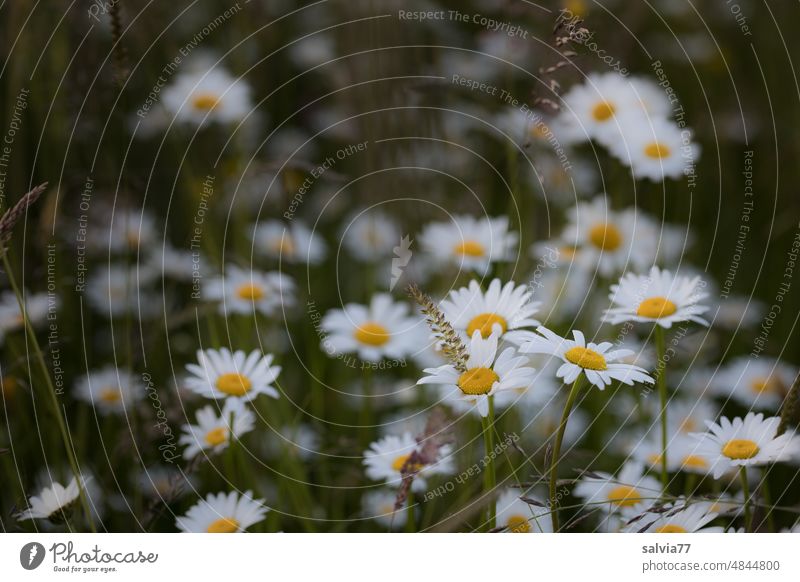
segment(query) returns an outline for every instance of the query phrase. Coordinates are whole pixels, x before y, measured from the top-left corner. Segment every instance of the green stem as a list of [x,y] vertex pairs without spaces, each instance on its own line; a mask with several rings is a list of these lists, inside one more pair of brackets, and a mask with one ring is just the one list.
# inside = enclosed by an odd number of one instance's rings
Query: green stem
[[34,330],[27,315],[24,299],[17,284],[5,250],[0,250],[5,271],[9,282],[16,297],[18,304],[23,316],[25,330],[34,348],[35,355],[44,376],[50,403],[53,409],[71,470],[78,484],[80,501],[88,524],[92,532],[96,532],[95,526],[83,485],[82,477],[71,444],[64,419],[60,409],[56,390],[51,378],[50,373]]
[[558,466],[560,460],[561,448],[564,434],[571,411],[573,407],[579,391],[582,375],[579,375],[573,383],[568,395],[556,436],[552,452],[549,488],[549,499],[553,533],[557,533],[559,529],[558,505],[557,494]]
[[488,531],[495,527],[496,509],[492,494],[496,485],[496,479],[494,461],[494,405],[493,396],[488,396],[488,415],[481,419],[482,425],[486,464],[484,468],[484,497],[487,502],[486,521],[486,530]]
[[657,368],[656,381],[659,394],[660,404],[661,446],[661,481],[663,492],[667,491],[668,483],[667,436],[668,432],[667,428],[667,408],[668,398],[666,381],[665,348],[664,329],[660,325],[656,324],[655,329],[655,338],[657,353]]
[[773,533],[776,533],[773,511],[773,506],[771,493],[768,481],[769,470],[765,470],[763,475],[759,490],[765,507],[768,530]]
[[746,466],[740,466],[740,478],[744,496],[745,524],[745,532],[752,532],[752,512],[750,498],[749,485],[747,477]]
[[407,500],[406,519],[406,525],[405,529],[407,533],[416,533],[415,520],[415,513],[414,508],[415,504],[414,493],[410,491],[409,492]]

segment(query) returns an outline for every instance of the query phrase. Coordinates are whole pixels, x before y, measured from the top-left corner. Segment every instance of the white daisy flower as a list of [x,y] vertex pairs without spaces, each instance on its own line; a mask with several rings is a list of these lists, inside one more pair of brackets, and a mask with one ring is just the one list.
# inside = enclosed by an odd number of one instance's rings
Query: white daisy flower
[[368,262],[372,262],[391,255],[395,246],[399,244],[401,237],[400,231],[396,223],[381,212],[375,211],[361,213],[351,219],[343,233],[343,244],[357,260]]
[[583,373],[590,383],[602,390],[615,380],[630,385],[637,383],[654,383],[654,379],[642,368],[634,365],[619,363],[618,360],[632,355],[633,351],[622,349],[609,351],[614,345],[609,342],[596,343],[586,341],[583,333],[577,330],[573,331],[574,341],[563,338],[541,325],[537,330],[538,334],[530,333],[520,348],[521,353],[546,354],[560,358],[563,362],[556,372],[556,376],[562,379],[564,383],[571,384]]
[[511,282],[501,285],[500,279],[493,279],[485,293],[476,280],[470,281],[469,286],[451,291],[448,299],[441,301],[440,307],[450,324],[466,338],[471,338],[475,331],[479,331],[485,340],[494,332],[501,339],[507,339],[513,342],[513,330],[540,325],[538,321],[532,317],[537,311],[540,303],[531,301],[532,294],[528,288],[522,285],[518,286]]
[[56,482],[52,482],[50,487],[44,487],[39,494],[29,499],[29,508],[21,512],[16,516],[18,521],[22,521],[30,519],[48,519],[55,522],[64,521],[66,516],[79,497],[81,488],[85,489],[88,479],[81,476],[80,483],[73,477],[66,487]]
[[790,459],[792,455],[797,454],[798,441],[794,439],[794,434],[789,432],[776,436],[780,421],[779,417],[764,418],[764,414],[751,412],[743,419],[736,417],[731,421],[726,417],[722,417],[718,424],[706,420],[709,432],[701,434],[693,433],[693,437],[700,441],[695,454],[707,459],[714,468],[713,473],[715,480],[733,468],[763,465]]
[[196,412],[197,425],[186,424],[182,427],[184,434],[180,435],[179,443],[187,446],[183,454],[184,458],[188,460],[194,458],[199,452],[211,450],[216,453],[228,447],[232,437],[237,439],[254,428],[255,424],[255,414],[245,406],[239,398],[227,398],[219,416],[217,416],[215,407],[208,405]]
[[156,314],[162,302],[143,287],[151,283],[155,274],[147,263],[140,266],[128,266],[116,264],[98,266],[89,277],[86,286],[86,294],[89,304],[99,313],[106,317],[112,317],[120,316],[130,313],[140,318],[148,317]]
[[617,324],[628,321],[641,322],[654,322],[665,328],[670,328],[674,322],[692,321],[704,325],[709,323],[699,316],[708,310],[707,306],[698,303],[708,295],[702,291],[704,286],[699,276],[692,278],[673,276],[669,271],[653,266],[648,276],[629,273],[623,276],[618,284],[612,285],[609,297],[615,307],[606,310],[604,319],[613,324]]
[[272,385],[281,371],[281,366],[272,366],[273,356],[269,354],[265,355],[256,349],[248,355],[242,349],[232,353],[226,348],[217,349],[197,350],[197,364],[187,364],[186,368],[190,375],[185,381],[185,386],[195,392],[205,397],[215,399],[236,398],[248,403],[262,393],[276,399],[280,394]]
[[290,307],[294,304],[295,284],[291,277],[277,272],[264,273],[244,270],[234,265],[228,265],[223,275],[212,279],[202,288],[203,297],[207,300],[220,302],[219,312],[224,315],[231,313],[252,314],[254,309],[265,315],[271,315],[279,311],[281,307]]
[[394,302],[390,294],[380,293],[372,296],[369,306],[351,303],[344,306],[344,309],[331,309],[321,320],[321,327],[327,334],[322,341],[323,348],[330,355],[342,353],[357,353],[360,358],[367,361],[376,362],[384,358],[399,360],[417,351],[424,342],[419,342],[425,331],[421,319],[409,315],[409,307],[407,303]]
[[677,503],[662,512],[657,513],[647,512],[639,519],[627,526],[625,533],[724,533],[724,527],[707,527],[719,514],[708,511],[708,506],[704,504],[693,504],[688,506]]
[[113,218],[109,216],[110,225],[95,230],[90,228],[87,244],[98,250],[117,253],[132,252],[149,249],[155,242],[157,233],[156,222],[152,215],[139,209],[123,209],[113,208]]
[[[24,320],[16,295],[11,291],[5,291],[0,297],[0,345],[5,335],[23,328]],[[22,295],[24,300],[26,316],[34,328],[45,322],[50,309],[56,309],[60,302],[57,297],[50,297],[46,294],[34,294],[23,291]]]
[[387,528],[398,529],[403,528],[407,520],[408,515],[406,506],[398,510],[394,510],[397,491],[393,489],[381,488],[380,489],[367,492],[362,498],[362,512],[363,516],[377,521]]
[[[366,474],[371,480],[384,481],[387,485],[395,487],[399,486],[402,480],[402,470],[412,453],[420,447],[413,435],[408,432],[401,435],[390,435],[373,442],[365,453],[363,462],[366,468]],[[426,487],[426,478],[433,475],[450,474],[455,469],[451,455],[452,449],[448,444],[440,448],[438,457],[435,463],[427,465],[417,465],[409,468],[416,472],[412,485],[412,490],[416,492],[424,491]]]
[[732,398],[750,409],[778,410],[789,391],[798,372],[797,368],[767,357],[752,358],[748,357],[739,357],[728,364],[717,374],[712,378],[711,385],[713,392],[723,398]]
[[315,234],[301,222],[294,220],[287,224],[276,220],[269,220],[255,224],[253,236],[254,251],[282,262],[297,263],[318,264],[324,259],[326,252],[326,246],[320,234]]
[[680,127],[673,122],[665,119],[648,119],[642,116],[635,116],[631,118],[622,118],[620,123],[625,125],[622,135],[606,144],[613,155],[626,165],[630,167],[635,178],[647,178],[658,183],[666,178],[678,179],[683,175],[693,175],[694,166],[700,155],[700,147],[694,142],[691,130]]
[[204,259],[199,253],[174,247],[167,242],[153,249],[147,259],[147,268],[159,276],[180,281],[189,281],[196,277],[202,277],[206,270]]
[[702,475],[706,475],[710,474],[714,471],[714,467],[710,460],[705,456],[698,453],[700,445],[697,440],[685,433],[672,437],[669,443],[668,452],[668,462],[671,467],[670,470],[675,470]]
[[135,375],[130,372],[109,365],[101,369],[93,371],[82,377],[75,383],[75,396],[79,399],[92,405],[103,414],[123,414],[130,413],[133,404],[144,399],[146,392],[143,382]]
[[169,113],[178,121],[201,126],[212,122],[231,123],[242,121],[252,110],[249,85],[243,80],[235,78],[222,68],[218,67],[209,70],[183,73],[176,76],[171,84],[162,91],[162,103]]
[[264,504],[264,499],[253,499],[251,490],[245,492],[240,496],[236,491],[227,493],[210,494],[203,500],[191,507],[184,516],[177,518],[176,526],[180,531],[188,533],[235,533],[242,532],[250,526],[263,520],[269,509]]
[[518,355],[514,347],[508,347],[498,355],[498,336],[494,333],[484,340],[480,330],[475,330],[468,346],[468,356],[463,373],[450,364],[434,368],[424,369],[425,376],[419,380],[417,384],[442,384],[451,388],[456,387],[461,391],[463,400],[474,401],[481,416],[487,417],[489,410],[489,397],[502,391],[526,388],[531,385],[535,377],[535,369],[527,366],[528,358]]
[[485,273],[492,263],[507,261],[513,259],[513,252],[518,240],[517,233],[509,231],[508,218],[503,216],[495,218],[485,217],[477,219],[467,215],[453,216],[451,222],[438,222],[427,224],[418,238],[421,247],[440,264],[453,265],[463,269]]
[[503,531],[510,533],[552,533],[552,526],[549,509],[545,506],[539,506],[527,503],[520,498],[521,490],[517,489],[508,489],[501,494],[496,503],[496,515],[495,528],[507,528]]
[[608,473],[597,472],[592,476],[583,477],[573,490],[574,495],[583,499],[586,505],[591,509],[596,508],[609,512],[619,512],[627,516],[633,516],[650,506],[661,497],[662,491],[660,483],[654,478],[643,474],[644,466],[640,463],[629,461],[622,468],[616,478]]

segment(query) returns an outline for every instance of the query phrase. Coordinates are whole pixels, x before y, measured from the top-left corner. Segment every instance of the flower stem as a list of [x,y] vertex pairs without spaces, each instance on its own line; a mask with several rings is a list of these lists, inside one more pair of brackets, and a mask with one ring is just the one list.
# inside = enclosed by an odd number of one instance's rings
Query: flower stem
[[663,491],[666,492],[668,485],[668,475],[667,468],[668,464],[667,455],[667,406],[668,398],[666,380],[665,348],[664,329],[660,325],[656,324],[655,329],[655,338],[657,354],[657,368],[656,381],[659,394],[660,404],[661,446],[661,482]]
[[745,532],[752,532],[752,512],[749,487],[747,475],[747,471],[745,466],[740,466],[740,477],[744,498],[745,524]]
[[496,512],[495,503],[491,496],[496,486],[496,479],[494,461],[494,403],[493,396],[488,396],[488,413],[487,417],[482,417],[482,424],[485,453],[484,480],[484,496],[487,501],[486,523],[485,526],[488,531],[495,527]]
[[553,533],[557,533],[559,529],[559,521],[557,505],[557,494],[558,466],[560,458],[562,442],[564,434],[570,414],[579,391],[582,375],[579,375],[573,383],[568,395],[556,436],[552,452],[549,488],[549,501]]

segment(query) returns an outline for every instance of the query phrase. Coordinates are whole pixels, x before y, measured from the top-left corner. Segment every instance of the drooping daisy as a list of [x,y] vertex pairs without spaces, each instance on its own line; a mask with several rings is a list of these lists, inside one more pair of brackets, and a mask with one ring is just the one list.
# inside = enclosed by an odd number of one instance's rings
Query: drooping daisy
[[658,182],[668,178],[676,179],[684,175],[693,175],[694,165],[700,156],[700,147],[694,142],[691,130],[680,127],[672,121],[658,118],[649,120],[635,117],[629,120],[623,117],[621,124],[625,124],[625,131],[621,137],[606,144],[614,156],[631,168],[633,176],[638,179],[645,178]]
[[474,401],[481,416],[487,416],[489,412],[489,397],[501,391],[526,388],[533,382],[536,373],[535,369],[527,366],[528,358],[518,355],[515,348],[509,346],[498,355],[498,336],[493,334],[484,340],[480,330],[475,330],[468,346],[468,356],[463,372],[451,364],[424,370],[425,376],[418,381],[419,384],[439,384],[457,388],[461,391],[463,400]]
[[763,465],[787,460],[797,453],[798,442],[791,431],[776,437],[781,418],[776,417],[764,418],[764,414],[751,412],[743,419],[736,417],[731,421],[726,417],[722,417],[718,423],[707,421],[709,433],[693,433],[693,437],[699,440],[699,445],[696,450],[697,455],[706,458],[714,468],[713,473],[715,479],[734,468]]
[[81,489],[86,487],[87,478],[81,476],[80,483],[73,477],[66,487],[56,482],[52,482],[50,487],[44,487],[39,495],[33,496],[29,499],[30,507],[16,515],[18,522],[30,519],[48,519],[54,522],[63,522],[79,498]]
[[703,286],[699,276],[690,279],[685,277],[673,276],[669,271],[653,266],[647,276],[629,273],[623,276],[617,284],[611,286],[610,298],[615,307],[606,310],[605,319],[613,324],[629,321],[642,322],[654,322],[665,328],[670,328],[674,322],[692,321],[704,325],[709,323],[699,316],[708,310],[707,306],[698,303],[708,295],[702,291]]
[[180,531],[188,533],[235,533],[242,532],[250,526],[263,520],[269,508],[265,506],[263,499],[253,499],[251,491],[246,491],[240,496],[236,491],[226,493],[210,494],[203,500],[191,507],[184,516],[176,518],[176,526]]
[[417,350],[424,342],[419,341],[424,333],[424,325],[420,319],[409,315],[409,307],[407,303],[394,302],[390,294],[383,293],[373,295],[369,306],[351,303],[344,306],[344,309],[334,309],[327,312],[321,321],[321,327],[327,334],[322,341],[323,349],[331,355],[342,353],[357,353],[361,359],[373,362],[386,358],[399,360],[404,358]]
[[739,357],[728,364],[717,374],[712,378],[711,383],[713,392],[721,397],[726,398],[732,397],[746,407],[755,409],[778,410],[786,396],[798,372],[796,368],[785,364],[777,360],[766,357],[753,358],[747,357]]
[[89,373],[78,380],[75,386],[75,396],[80,399],[92,405],[103,414],[130,414],[132,404],[142,400],[146,395],[144,384],[139,378],[130,372],[109,365],[103,368]]
[[250,87],[244,80],[235,78],[220,66],[209,70],[191,71],[177,75],[171,84],[162,91],[162,104],[177,121],[189,123],[199,126],[214,122],[231,123],[242,121],[251,111]]
[[264,355],[256,349],[247,355],[242,349],[232,353],[226,348],[217,349],[197,350],[197,364],[187,364],[186,368],[190,375],[185,381],[186,387],[205,397],[215,399],[236,398],[248,403],[262,393],[276,399],[280,394],[272,385],[281,371],[281,367],[272,365],[273,358],[271,354]]
[[538,321],[532,317],[539,307],[539,302],[531,302],[531,293],[527,287],[510,282],[501,286],[500,279],[494,279],[484,293],[477,281],[471,280],[468,286],[450,292],[449,298],[442,301],[440,306],[446,318],[456,330],[464,333],[464,337],[471,338],[476,330],[485,339],[495,332],[500,339],[507,339],[513,342],[513,330],[539,325]]
[[639,532],[644,533],[724,533],[724,527],[706,527],[717,517],[717,513],[709,512],[706,504],[699,504],[686,505],[678,501],[664,511],[657,513],[646,512],[641,518],[630,524],[625,531],[631,533]]
[[697,440],[686,434],[679,434],[671,438],[668,451],[668,460],[671,466],[680,471],[702,475],[711,474],[714,470],[714,466],[707,456],[698,454],[698,450],[700,446]]
[[609,351],[614,345],[609,342],[596,343],[591,342],[587,343],[582,332],[573,330],[574,341],[563,338],[543,326],[539,326],[536,334],[532,333],[526,336],[526,340],[520,347],[521,353],[547,354],[563,360],[563,364],[557,369],[556,376],[568,384],[572,383],[583,373],[590,383],[602,390],[616,380],[629,385],[636,383],[654,383],[654,379],[642,368],[629,364],[618,363],[618,360],[632,355],[633,351],[622,349]]
[[496,503],[496,528],[505,528],[504,532],[511,533],[552,533],[552,526],[548,508],[527,503],[520,498],[521,490],[517,489],[508,489],[501,494]]
[[385,257],[391,256],[394,247],[399,244],[401,237],[400,231],[396,223],[379,211],[362,212],[355,216],[348,222],[343,234],[343,244],[356,259],[366,262],[372,262]]
[[218,417],[214,406],[208,405],[196,412],[197,425],[187,424],[183,426],[183,433],[178,441],[181,445],[188,445],[183,454],[184,458],[188,460],[193,458],[202,451],[209,451],[218,452],[228,447],[232,437],[237,439],[242,435],[252,430],[255,424],[255,414],[247,408],[239,398],[228,398],[225,403]]
[[134,253],[148,249],[155,243],[157,231],[155,220],[151,214],[140,209],[123,209],[113,208],[113,218],[109,215],[107,219],[110,225],[95,230],[90,228],[87,244],[101,251],[118,253],[130,251]]
[[387,528],[398,529],[404,526],[408,517],[407,506],[403,506],[400,510],[395,510],[395,502],[397,493],[396,489],[381,488],[380,489],[367,492],[362,498],[362,512],[365,517],[376,520]]
[[[388,486],[398,487],[402,480],[402,471],[412,453],[420,448],[419,444],[410,432],[400,435],[390,435],[372,443],[369,448],[364,454],[364,463],[367,475],[371,480],[384,481]],[[412,485],[412,490],[416,492],[424,491],[426,487],[426,478],[435,475],[452,473],[454,469],[453,460],[451,456],[452,449],[450,445],[445,445],[439,449],[438,457],[435,463],[426,465],[418,465],[410,468],[416,472]]]
[[324,259],[326,252],[326,247],[321,235],[312,233],[310,229],[296,219],[287,224],[276,220],[268,220],[255,225],[253,235],[254,252],[283,262],[296,263],[318,264]]
[[462,269],[485,273],[492,263],[507,261],[513,259],[513,251],[517,243],[518,237],[517,233],[509,231],[508,217],[483,217],[479,219],[466,215],[453,216],[451,222],[439,222],[428,224],[418,238],[421,247],[439,264],[452,265]]
[[265,315],[270,315],[279,311],[281,307],[289,307],[294,304],[295,284],[291,277],[281,273],[273,272],[264,273],[244,270],[234,265],[227,265],[224,275],[212,279],[203,287],[202,292],[204,299],[220,302],[219,311],[224,315],[231,313],[251,314],[255,310]]
[[616,477],[607,473],[597,472],[592,476],[584,476],[573,490],[574,495],[583,499],[586,505],[591,508],[597,508],[609,512],[619,512],[625,515],[636,515],[651,505],[661,497],[662,489],[658,480],[643,474],[643,465],[636,462],[629,461],[622,468]]

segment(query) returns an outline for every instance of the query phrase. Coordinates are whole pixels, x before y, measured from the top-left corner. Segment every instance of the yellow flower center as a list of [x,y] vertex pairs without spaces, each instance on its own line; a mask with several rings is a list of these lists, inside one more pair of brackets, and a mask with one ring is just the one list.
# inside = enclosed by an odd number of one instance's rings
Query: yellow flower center
[[570,362],[582,368],[598,371],[602,371],[607,369],[607,364],[605,359],[602,355],[595,351],[584,347],[575,346],[565,352],[564,357]]
[[495,324],[499,324],[501,328],[501,333],[505,333],[507,330],[507,323],[505,318],[494,313],[483,313],[474,317],[469,323],[466,330],[469,337],[471,338],[475,331],[480,331],[481,335],[484,339],[488,338],[491,334]]
[[607,498],[608,500],[618,506],[623,507],[635,506],[643,500],[636,489],[632,487],[624,485],[620,485],[609,491]]
[[680,526],[672,524],[668,524],[663,526],[656,529],[654,533],[688,533],[686,529]]
[[295,254],[296,247],[292,239],[287,236],[283,236],[282,238],[274,240],[270,246],[271,250],[275,253],[281,255],[288,255],[290,256]]
[[697,431],[697,424],[693,418],[689,417],[682,421],[679,428],[680,432],[686,433],[693,432]]
[[646,299],[640,303],[637,309],[637,315],[644,317],[655,319],[672,315],[677,311],[677,305],[665,297],[652,297]]
[[594,106],[592,110],[592,115],[595,120],[599,122],[603,122],[609,119],[614,115],[615,111],[615,106],[611,103],[607,101],[601,101]]
[[760,449],[754,441],[746,439],[733,439],[728,441],[722,449],[722,452],[727,458],[739,460],[752,458],[758,454]]
[[773,382],[771,378],[759,378],[752,381],[750,385],[751,390],[756,394],[768,393],[777,392],[779,391],[775,382]]
[[[395,458],[392,464],[392,469],[398,472],[402,471],[402,470],[409,458],[410,458],[411,454],[408,454],[399,456]],[[423,469],[423,465],[419,463],[413,463],[408,466],[408,472],[416,473]]]
[[220,518],[209,525],[207,529],[207,533],[236,533],[239,529],[239,522],[233,518]]
[[560,249],[560,253],[564,258],[568,260],[574,258],[578,249],[574,246],[565,246]]
[[235,294],[241,299],[245,300],[256,301],[262,299],[265,295],[264,289],[261,285],[249,283],[248,284],[244,284],[238,287]]
[[468,370],[461,374],[457,382],[459,387],[465,394],[472,395],[480,395],[487,394],[491,390],[494,383],[498,381],[499,377],[495,371],[487,367],[476,367]]
[[455,246],[454,251],[456,255],[475,257],[483,257],[485,253],[483,245],[476,241],[467,240]]
[[107,403],[112,404],[121,401],[121,394],[119,389],[114,387],[107,387],[100,390],[99,395],[100,400]]
[[4,397],[9,398],[13,397],[19,387],[19,383],[15,376],[6,376],[1,378],[0,379],[0,392]]
[[218,427],[213,429],[206,433],[205,437],[205,441],[211,446],[217,446],[227,441],[227,436],[228,432],[225,427]]
[[704,469],[708,468],[708,462],[702,457],[695,455],[688,455],[682,460],[682,465],[689,468]]
[[652,453],[647,456],[647,458],[648,462],[652,465],[659,465],[661,462],[661,454],[656,453]]
[[645,155],[651,158],[656,159],[662,159],[666,158],[670,156],[672,152],[670,147],[665,144],[657,142],[651,142],[645,146],[644,151]]
[[387,343],[390,338],[390,334],[387,328],[376,322],[367,322],[356,328],[354,335],[355,338],[358,342],[372,346],[381,346]]
[[192,102],[193,108],[204,111],[211,111],[218,105],[219,101],[218,97],[211,93],[199,93],[193,97]]
[[530,533],[532,528],[528,520],[525,516],[519,515],[511,515],[508,519],[506,524],[509,532],[512,533]]
[[589,232],[589,240],[594,246],[605,251],[613,251],[619,248],[622,243],[622,235],[619,229],[614,225],[607,223],[594,225]]
[[218,390],[232,396],[244,396],[252,387],[252,383],[246,376],[236,373],[227,373],[219,376],[216,382],[216,386]]

